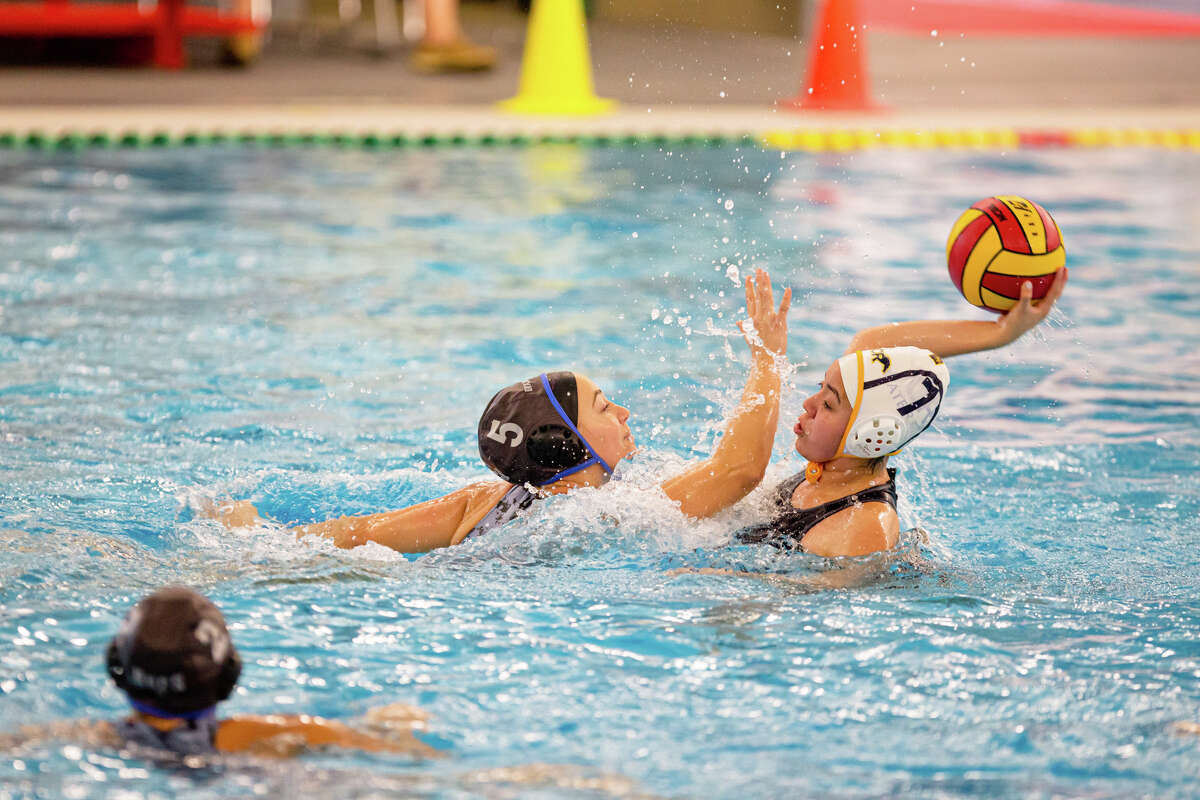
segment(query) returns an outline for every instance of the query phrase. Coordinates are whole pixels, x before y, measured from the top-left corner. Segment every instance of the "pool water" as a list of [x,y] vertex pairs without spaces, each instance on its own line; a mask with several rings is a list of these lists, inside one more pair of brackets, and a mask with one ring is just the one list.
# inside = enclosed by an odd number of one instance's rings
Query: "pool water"
[[[1200,737],[1176,733],[1174,723],[1200,720],[1200,469],[1200,206],[1200,154],[1129,149],[1101,151],[782,153],[744,146],[594,148],[551,146],[360,151],[236,148],[0,152],[0,732],[28,723],[123,714],[124,699],[105,677],[101,653],[130,604],[162,583],[192,584],[222,606],[247,666],[225,713],[310,712],[350,721],[377,704],[411,702],[432,715],[423,737],[449,755],[437,761],[326,752],[287,765],[232,764],[191,771],[57,743],[0,755],[0,797],[336,796],[665,797],[1190,797],[1200,773]],[[897,459],[905,539],[865,587],[813,592],[798,583],[822,572],[823,560],[729,544],[734,530],[760,517],[770,485],[800,468],[789,432],[802,400],[858,328],[902,318],[990,318],[965,304],[944,272],[944,242],[952,221],[975,199],[1018,192],[1047,206],[1064,231],[1072,282],[1047,324],[1010,348],[953,360],[950,392],[935,427]],[[454,549],[407,557],[377,546],[342,552],[321,541],[295,541],[282,525],[399,508],[488,476],[473,446],[476,418],[496,388],[547,369],[577,369],[630,409],[641,451],[608,486],[542,504],[529,518]],[[737,277],[760,265],[794,291],[788,380],[774,462],[762,489],[713,521],[687,522],[652,487],[710,449],[747,372]],[[278,523],[229,533],[198,513],[207,501],[247,498]],[[794,581],[672,572],[704,565],[780,574]]]

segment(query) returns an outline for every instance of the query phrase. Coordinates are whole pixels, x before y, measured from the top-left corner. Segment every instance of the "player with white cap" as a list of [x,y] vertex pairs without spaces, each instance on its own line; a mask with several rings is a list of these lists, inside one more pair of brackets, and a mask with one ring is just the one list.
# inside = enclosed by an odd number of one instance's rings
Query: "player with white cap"
[[855,335],[848,351],[828,368],[818,391],[807,399],[793,429],[796,438],[794,450],[808,461],[805,470],[780,484],[774,492],[772,519],[738,532],[741,542],[760,542],[826,556],[862,555],[894,547],[899,537],[894,470],[887,467],[887,461],[932,424],[949,385],[949,372],[942,359],[1007,345],[1043,321],[1066,284],[1065,268],[1045,298],[1035,306],[1027,283],[1017,305],[997,321],[914,321],[870,328]]

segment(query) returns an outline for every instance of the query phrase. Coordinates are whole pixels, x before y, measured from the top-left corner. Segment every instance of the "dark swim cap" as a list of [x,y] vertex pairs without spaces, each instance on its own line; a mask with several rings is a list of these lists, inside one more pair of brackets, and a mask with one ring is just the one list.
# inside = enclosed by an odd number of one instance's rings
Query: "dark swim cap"
[[166,587],[143,599],[129,612],[107,651],[108,672],[119,688],[126,692],[134,708],[152,715],[190,719],[202,715],[230,695],[240,674],[241,661],[232,643],[222,614],[207,598],[185,587]]
[[490,469],[510,483],[543,486],[597,463],[610,475],[613,469],[600,458],[578,430],[578,389],[575,375],[570,372],[553,372],[516,383],[500,391],[489,402],[478,425],[478,441],[481,458]]

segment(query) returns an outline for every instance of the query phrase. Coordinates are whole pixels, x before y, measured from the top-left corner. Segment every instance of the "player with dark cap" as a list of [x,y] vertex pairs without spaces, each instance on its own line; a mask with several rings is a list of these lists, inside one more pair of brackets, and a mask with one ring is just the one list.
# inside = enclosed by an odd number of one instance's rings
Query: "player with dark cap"
[[[17,734],[0,738],[0,747],[47,739],[77,739],[96,745],[145,748],[185,756],[243,753],[266,755],[291,755],[304,749],[329,746],[430,756],[437,752],[405,731],[380,737],[331,720],[303,715],[237,716],[218,720],[215,706],[232,694],[243,666],[220,611],[204,596],[184,587],[167,587],[154,592],[131,609],[107,650],[107,670],[117,686],[125,692],[134,713],[116,722],[75,722],[24,728]],[[398,705],[374,710],[370,718],[380,721],[420,720],[420,712]]]
[[[845,355],[830,366],[819,391],[805,400],[804,409],[793,428],[796,452],[808,461],[805,470],[777,487],[772,517],[736,538],[829,557],[861,555],[893,548],[900,537],[894,474],[887,461],[933,422],[949,381],[944,358],[1005,346],[1045,320],[1068,278],[1064,268],[1043,300],[1034,305],[1031,284],[1026,281],[1018,303],[998,321],[932,320],[887,324],[858,331]],[[492,398],[479,422],[480,457],[504,482],[479,482],[446,496],[397,511],[328,521],[298,528],[297,533],[327,536],[343,548],[373,541],[403,552],[420,552],[456,544],[512,520],[539,498],[606,482],[619,461],[634,451],[627,410],[606,399],[602,391],[580,373],[555,372],[538,375],[503,389]],[[747,321],[739,324],[752,351],[752,364],[740,404],[728,415],[725,430],[711,456],[660,485],[685,515],[700,518],[715,514],[741,499],[759,484],[769,463],[779,410],[780,368],[786,364],[788,289],[776,310],[769,277],[761,269],[746,282]],[[248,524],[258,517],[250,504],[236,504],[217,514],[230,527]]]
[[[600,388],[583,374],[573,372],[547,372],[518,382],[498,392],[489,402],[478,424],[480,458],[503,480],[475,483],[448,495],[396,511],[327,521],[297,528],[297,533],[323,535],[342,547],[353,547],[373,541],[410,554],[454,545],[504,524],[540,498],[606,482],[620,461],[635,452],[635,443],[627,423],[630,411],[608,399]],[[777,420],[782,367],[786,350],[790,288],[776,308],[770,278],[761,270],[746,280],[746,308],[750,324],[739,323],[752,350],[752,364],[740,404],[729,414],[724,434],[710,457],[662,483],[660,489],[690,517],[710,516],[740,500],[760,482],[770,458]],[[252,504],[238,503],[217,513],[229,528],[249,524],[259,517]]]
[[512,520],[538,498],[538,488],[555,484],[565,478],[595,465],[602,470],[606,478],[612,475],[613,469],[597,452],[578,429],[579,381],[572,372],[552,372],[519,382],[498,392],[489,402],[480,420],[478,438],[481,458],[490,469],[512,485],[492,510],[476,523],[462,540],[480,535]]
[[479,422],[478,439],[481,458],[490,469],[510,483],[538,486],[548,485],[595,464],[610,476],[614,469],[599,455],[578,429],[579,403],[579,381],[572,372],[551,372],[521,381],[498,392],[489,402]]
[[135,713],[115,725],[122,740],[184,754],[215,752],[219,724],[215,717],[216,705],[229,697],[241,673],[241,660],[233,645],[222,614],[207,598],[183,587],[168,587],[148,596],[130,610],[107,650],[107,673],[126,694]]

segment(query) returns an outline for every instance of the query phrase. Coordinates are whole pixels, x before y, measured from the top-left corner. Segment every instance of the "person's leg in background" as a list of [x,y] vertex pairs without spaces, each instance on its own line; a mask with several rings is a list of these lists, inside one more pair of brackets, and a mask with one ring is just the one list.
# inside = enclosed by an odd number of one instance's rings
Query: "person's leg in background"
[[425,35],[412,57],[412,64],[418,70],[432,72],[467,71],[489,69],[494,65],[496,58],[495,48],[474,43],[467,39],[462,29],[459,18],[459,0],[424,0]]

